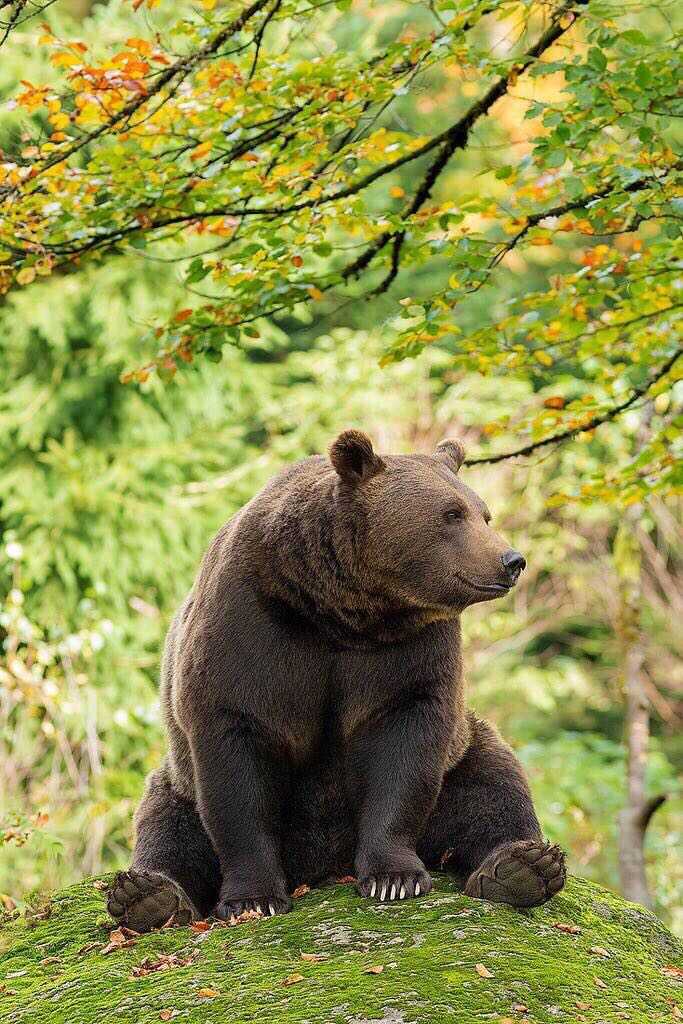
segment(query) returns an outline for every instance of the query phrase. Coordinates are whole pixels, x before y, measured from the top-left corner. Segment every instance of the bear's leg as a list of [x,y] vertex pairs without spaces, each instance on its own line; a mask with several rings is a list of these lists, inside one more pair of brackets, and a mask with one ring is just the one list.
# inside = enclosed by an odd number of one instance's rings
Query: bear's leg
[[470,746],[461,761],[447,773],[436,805],[417,849],[427,864],[433,866],[442,865],[466,880],[465,891],[468,895],[521,907],[529,907],[544,903],[563,888],[566,878],[564,856],[560,848],[544,841],[534,809],[524,770],[511,750],[488,723],[471,718],[473,730]]
[[182,925],[205,917],[215,904],[220,886],[219,863],[208,836],[193,805],[173,789],[165,767],[150,775],[145,794],[136,814],[136,840],[131,868],[117,875],[108,898],[108,912],[120,923],[141,933],[171,922]]
[[289,769],[282,756],[273,752],[271,735],[255,720],[246,714],[196,712],[189,735],[198,794],[197,802],[201,818],[213,842],[220,864],[222,882],[213,912],[215,916],[226,920],[256,910],[266,916],[288,912],[292,906],[288,893],[281,855],[282,808],[289,797]]
[[385,901],[425,895],[431,890],[432,880],[416,850],[416,845],[437,798],[451,729],[448,712],[436,698],[418,697],[391,710],[356,738],[348,756],[350,790],[361,799],[357,821],[357,846],[354,866],[360,895]]

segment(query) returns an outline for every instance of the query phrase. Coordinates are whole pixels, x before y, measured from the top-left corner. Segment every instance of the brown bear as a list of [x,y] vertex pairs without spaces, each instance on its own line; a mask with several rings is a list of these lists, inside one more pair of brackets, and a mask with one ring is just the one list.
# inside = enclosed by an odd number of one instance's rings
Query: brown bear
[[282,471],[221,530],[206,553],[195,585],[171,624],[164,655],[162,697],[170,749],[165,764],[151,775],[136,817],[136,842],[131,870],[118,874],[107,903],[113,917],[138,931],[213,915],[226,919],[252,909],[269,915],[289,910],[291,890],[352,872],[362,896],[386,901],[426,895],[433,885],[428,869],[442,865],[464,879],[466,894],[526,908],[546,901],[565,885],[563,852],[543,840],[523,769],[492,727],[466,709],[462,676],[460,615],[468,605],[507,595],[527,563],[492,530],[486,504],[457,477],[464,453],[457,441],[443,441],[432,455],[378,455],[365,434],[349,429],[332,442],[329,457],[310,457]]

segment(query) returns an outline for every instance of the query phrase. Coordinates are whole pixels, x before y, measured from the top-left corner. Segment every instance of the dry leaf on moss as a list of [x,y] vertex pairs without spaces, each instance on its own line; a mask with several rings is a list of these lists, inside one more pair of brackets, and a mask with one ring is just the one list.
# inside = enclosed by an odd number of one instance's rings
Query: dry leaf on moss
[[574,924],[559,922],[553,922],[552,927],[561,932],[573,935],[580,934],[582,930],[580,927]]
[[282,985],[286,987],[296,984],[304,980],[304,976],[299,973],[293,973],[282,981]]

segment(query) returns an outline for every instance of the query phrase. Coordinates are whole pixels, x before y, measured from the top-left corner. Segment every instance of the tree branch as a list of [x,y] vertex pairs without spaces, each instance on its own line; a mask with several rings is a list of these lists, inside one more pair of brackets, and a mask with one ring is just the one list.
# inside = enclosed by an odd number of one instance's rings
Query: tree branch
[[644,384],[633,390],[629,398],[601,414],[595,416],[586,423],[566,430],[536,442],[530,443],[518,449],[494,455],[469,458],[463,463],[468,466],[497,463],[512,458],[529,455],[543,447],[568,440],[584,432],[593,430],[604,423],[612,420],[635,404],[637,400],[647,394],[651,387],[668,374],[683,353],[683,347],[679,347],[674,353]]

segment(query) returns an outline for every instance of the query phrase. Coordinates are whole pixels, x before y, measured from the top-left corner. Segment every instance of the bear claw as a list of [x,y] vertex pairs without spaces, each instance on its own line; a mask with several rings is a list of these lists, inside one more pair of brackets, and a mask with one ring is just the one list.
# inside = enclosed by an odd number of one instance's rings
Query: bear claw
[[214,916],[221,920],[229,921],[233,919],[238,919],[245,913],[257,913],[265,917],[270,917],[289,912],[292,908],[292,902],[288,897],[271,895],[266,897],[258,897],[251,899],[221,899],[212,912]]
[[546,902],[563,888],[566,880],[565,857],[559,846],[538,840],[526,840],[504,844],[493,851],[470,877],[465,886],[464,894],[494,902],[503,902],[518,907],[534,907]]
[[358,890],[361,896],[375,898],[381,902],[400,900],[427,894],[433,888],[430,876],[425,872],[388,872],[384,874],[366,876],[359,879]]
[[168,877],[160,873],[148,871],[130,870],[117,874],[108,895],[107,911],[116,922],[140,933],[160,928],[170,923],[183,926],[199,919],[200,915],[182,888]]

